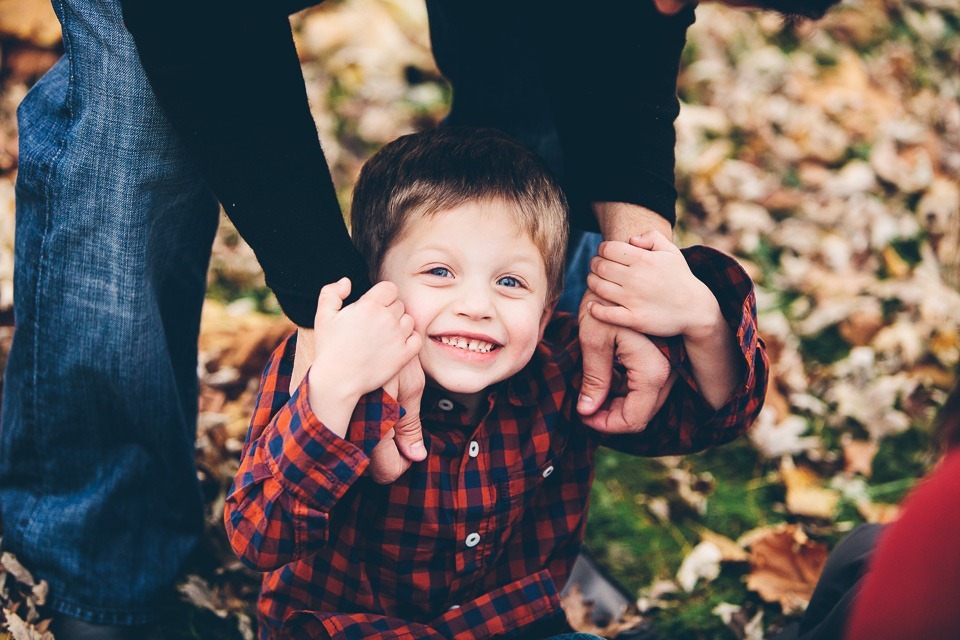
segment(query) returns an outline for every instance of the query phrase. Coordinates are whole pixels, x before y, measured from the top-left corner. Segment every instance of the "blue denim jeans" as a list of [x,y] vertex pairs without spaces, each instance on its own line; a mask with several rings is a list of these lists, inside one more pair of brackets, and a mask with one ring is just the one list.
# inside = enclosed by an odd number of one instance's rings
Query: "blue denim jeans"
[[50,606],[58,612],[103,624],[137,624],[154,620],[156,603],[203,531],[202,504],[193,457],[197,395],[197,337],[210,251],[218,219],[218,205],[182,151],[158,109],[114,0],[53,0],[63,28],[65,55],[32,89],[19,107],[20,157],[17,183],[15,303],[16,329],[5,378],[0,435],[0,509],[5,529],[3,544],[51,586]]

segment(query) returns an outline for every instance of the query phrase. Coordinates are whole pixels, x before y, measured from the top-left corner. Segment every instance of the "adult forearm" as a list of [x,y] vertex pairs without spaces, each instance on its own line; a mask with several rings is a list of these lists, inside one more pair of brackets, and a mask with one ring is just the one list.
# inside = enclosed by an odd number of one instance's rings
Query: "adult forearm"
[[310,111],[288,19],[284,13],[252,2],[220,7],[214,0],[154,2],[150,0],[121,0],[126,26],[134,36],[142,62],[158,101],[187,149],[242,236],[255,251],[268,281],[288,315],[300,326],[312,326],[318,292],[322,286],[347,274],[355,284],[352,296],[357,297],[368,288],[367,269],[348,236]]
[[593,210],[598,222],[602,234],[605,240],[616,240],[626,242],[632,236],[636,236],[652,229],[659,231],[668,238],[672,238],[673,233],[671,223],[661,215],[645,207],[633,204],[621,202],[598,202],[593,204]]

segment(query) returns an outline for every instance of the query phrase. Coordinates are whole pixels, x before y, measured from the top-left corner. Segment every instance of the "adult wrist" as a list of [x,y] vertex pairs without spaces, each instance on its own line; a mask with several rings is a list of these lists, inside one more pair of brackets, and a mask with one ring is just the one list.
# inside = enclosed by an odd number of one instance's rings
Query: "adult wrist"
[[661,215],[645,207],[625,202],[593,202],[593,209],[603,236],[605,240],[614,240],[627,242],[630,237],[642,234],[650,230],[658,230],[668,238],[672,238],[673,232],[671,223]]

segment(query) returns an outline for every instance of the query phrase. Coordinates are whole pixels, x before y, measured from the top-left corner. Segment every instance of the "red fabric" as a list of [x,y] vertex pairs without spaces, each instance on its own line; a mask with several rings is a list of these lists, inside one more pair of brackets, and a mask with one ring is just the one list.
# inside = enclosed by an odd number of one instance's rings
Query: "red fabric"
[[960,638],[960,514],[960,448],[954,448],[928,478],[923,481],[905,501],[900,518],[882,533],[868,573],[863,580],[860,592],[855,599],[847,635],[848,640],[931,640]]
[[746,431],[761,407],[767,380],[767,360],[756,332],[756,305],[751,281],[735,261],[715,251],[699,248],[685,251],[692,269],[715,293],[741,347],[745,375],[733,397],[720,411],[712,411],[691,385],[691,373],[678,342],[659,344],[681,375],[663,408],[641,434],[605,438],[579,422],[575,408],[581,363],[576,321],[563,313],[552,320],[531,362],[519,373],[489,390],[488,412],[477,427],[470,427],[466,411],[430,387],[425,393],[421,413],[428,456],[391,485],[379,486],[363,475],[374,447],[401,415],[399,403],[381,391],[365,396],[355,411],[345,439],[339,438],[318,421],[309,406],[306,382],[289,395],[295,336],[275,351],[264,374],[253,420],[224,516],[231,544],[245,564],[266,573],[259,603],[260,637],[483,640],[561,614],[558,593],[566,582],[581,543],[593,473],[593,455],[600,443],[640,455],[682,454],[731,441]]

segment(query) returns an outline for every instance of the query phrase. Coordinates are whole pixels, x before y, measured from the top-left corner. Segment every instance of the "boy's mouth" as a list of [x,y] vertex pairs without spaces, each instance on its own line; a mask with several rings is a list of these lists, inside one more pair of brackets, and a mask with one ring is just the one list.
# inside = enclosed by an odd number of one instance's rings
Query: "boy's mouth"
[[500,348],[500,345],[487,339],[473,336],[455,335],[432,336],[433,340],[442,344],[466,351],[481,353],[489,353],[496,349]]

